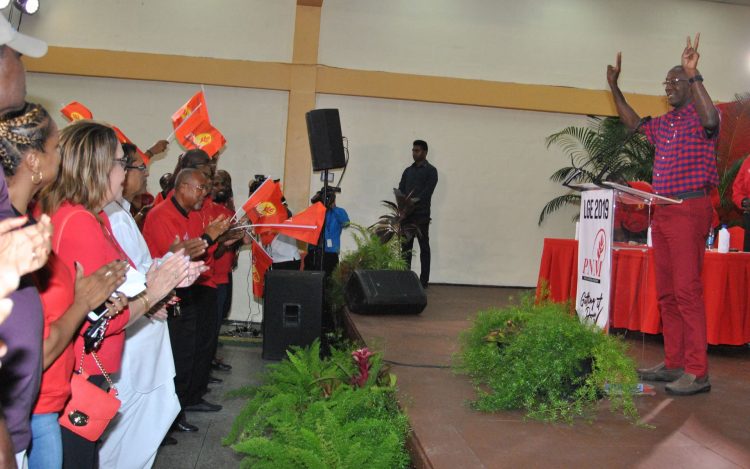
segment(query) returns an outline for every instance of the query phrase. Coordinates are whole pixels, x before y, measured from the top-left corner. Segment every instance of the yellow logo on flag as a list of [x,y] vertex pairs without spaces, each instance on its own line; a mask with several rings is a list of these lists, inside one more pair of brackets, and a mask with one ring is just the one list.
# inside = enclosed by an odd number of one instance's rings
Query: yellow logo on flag
[[252,268],[252,279],[254,283],[256,283],[260,282],[260,276],[256,268],[255,263],[253,263]]
[[183,110],[182,114],[182,118],[185,119],[191,115],[192,114],[192,110],[188,107],[185,107]]
[[85,117],[81,114],[78,112],[75,111],[71,112],[70,116],[72,120],[83,120]]
[[255,209],[257,213],[261,216],[271,216],[275,214],[277,210],[274,204],[266,201],[267,202],[262,202],[256,205]]
[[196,145],[200,147],[206,146],[212,142],[212,135],[209,133],[202,133],[197,135],[196,135],[194,139]]

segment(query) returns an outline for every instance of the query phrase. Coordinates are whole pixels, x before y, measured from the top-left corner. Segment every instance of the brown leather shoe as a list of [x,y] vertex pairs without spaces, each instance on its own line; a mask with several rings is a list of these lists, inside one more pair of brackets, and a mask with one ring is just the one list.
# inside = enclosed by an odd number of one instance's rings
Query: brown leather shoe
[[710,391],[711,389],[711,385],[707,375],[701,378],[698,378],[694,375],[690,373],[684,373],[679,379],[665,386],[667,393],[677,395],[687,396]]
[[684,374],[684,370],[681,368],[675,368],[673,369],[667,368],[664,362],[650,368],[643,368],[637,369],[638,376],[642,379],[648,381],[657,381],[672,382],[680,378]]

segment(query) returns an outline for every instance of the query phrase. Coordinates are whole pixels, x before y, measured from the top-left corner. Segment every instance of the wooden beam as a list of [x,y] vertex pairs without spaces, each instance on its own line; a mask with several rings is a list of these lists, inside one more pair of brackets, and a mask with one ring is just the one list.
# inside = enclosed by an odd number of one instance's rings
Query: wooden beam
[[[318,66],[317,92],[321,93],[454,104],[589,115],[616,115],[616,110],[609,91],[545,85],[536,85],[453,78],[357,70]],[[664,113],[668,108],[665,97],[626,93],[626,98],[639,113],[656,115]]]
[[[47,55],[41,59],[23,58],[29,72],[188,83],[292,91],[292,75],[300,66],[312,66],[316,68],[315,93],[409,100],[418,101],[588,115],[616,115],[609,91],[545,85],[536,85],[336,68],[314,64],[317,59],[317,44],[318,30],[309,24],[318,18],[310,10],[318,10],[310,7],[297,7],[304,10],[305,24],[298,27],[299,34],[295,34],[295,54],[298,64],[208,58],[145,53],[61,47],[50,47]],[[659,115],[669,109],[663,96],[626,93],[627,99],[639,114]]]
[[78,76],[86,76],[188,83],[279,90],[289,90],[292,70],[290,64],[171,55],[51,46],[44,57],[37,59],[23,57],[28,72],[49,73]]
[[321,11],[320,5],[311,6],[297,1],[292,59],[293,63],[289,92],[283,184],[285,196],[291,207],[301,210],[309,205],[310,187],[312,167],[305,114],[316,107],[316,91],[318,51]]
[[303,6],[318,7],[318,8],[322,7],[323,1],[324,0],[297,0],[297,5],[299,6]]

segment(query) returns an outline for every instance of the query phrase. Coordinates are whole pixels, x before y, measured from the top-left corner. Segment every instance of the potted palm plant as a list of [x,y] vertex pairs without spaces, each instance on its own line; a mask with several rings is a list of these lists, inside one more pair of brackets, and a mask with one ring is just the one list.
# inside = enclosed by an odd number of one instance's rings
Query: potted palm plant
[[[619,118],[590,116],[589,126],[583,127],[570,126],[546,138],[547,149],[554,145],[559,146],[570,159],[571,164],[558,170],[549,177],[551,181],[561,183],[580,171],[579,182],[592,182],[605,170],[611,180],[636,181],[651,181],[654,150],[643,135],[631,132],[620,122]],[[545,205],[540,214],[538,224],[541,225],[545,218],[563,206],[580,204],[580,193],[568,191],[566,193],[554,198]]]

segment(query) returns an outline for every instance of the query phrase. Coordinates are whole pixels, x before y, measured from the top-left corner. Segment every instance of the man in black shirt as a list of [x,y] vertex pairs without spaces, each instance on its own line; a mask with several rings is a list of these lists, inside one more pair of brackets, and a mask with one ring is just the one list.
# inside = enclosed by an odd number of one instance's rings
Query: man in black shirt
[[[415,205],[414,211],[404,220],[404,224],[410,223],[416,225],[419,230],[417,237],[419,244],[421,269],[420,280],[424,288],[427,288],[429,280],[431,255],[429,241],[429,231],[431,203],[431,198],[438,181],[437,169],[427,161],[428,145],[424,140],[415,140],[413,144],[412,155],[415,162],[404,170],[398,189],[404,195],[419,199]],[[414,238],[412,237],[406,240],[402,246],[403,255],[410,268]]]

